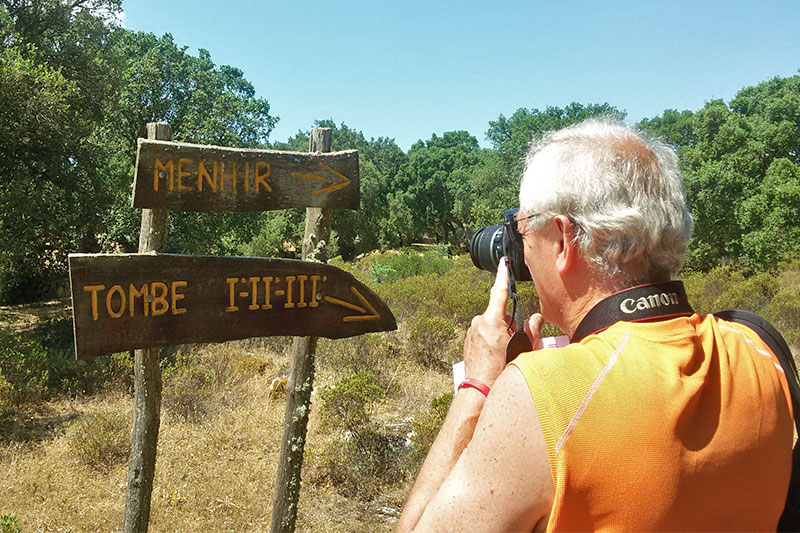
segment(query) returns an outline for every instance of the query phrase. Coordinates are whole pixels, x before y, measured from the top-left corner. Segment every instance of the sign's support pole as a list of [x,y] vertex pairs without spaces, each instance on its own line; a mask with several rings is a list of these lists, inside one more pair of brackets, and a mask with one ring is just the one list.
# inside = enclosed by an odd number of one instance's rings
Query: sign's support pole
[[[122,529],[123,533],[146,532],[148,528],[160,419],[161,393],[162,387],[158,347],[139,350],[135,350],[134,365],[135,399],[133,427],[131,433],[131,447],[124,516]],[[167,225],[168,211],[161,209],[143,209],[140,236],[139,253],[157,251],[162,247]],[[147,123],[147,139],[172,140],[172,134],[170,126],[164,123]]]
[[[271,532],[293,532],[295,527],[300,489],[302,464],[315,367],[316,337],[296,337],[293,344],[290,375],[286,389],[286,409],[274,493],[271,526]],[[306,211],[306,220],[302,251],[302,259],[307,261],[327,262],[328,245],[331,223],[331,208],[318,208],[308,207]],[[329,152],[331,148],[331,128],[313,128],[311,132],[309,152]]]

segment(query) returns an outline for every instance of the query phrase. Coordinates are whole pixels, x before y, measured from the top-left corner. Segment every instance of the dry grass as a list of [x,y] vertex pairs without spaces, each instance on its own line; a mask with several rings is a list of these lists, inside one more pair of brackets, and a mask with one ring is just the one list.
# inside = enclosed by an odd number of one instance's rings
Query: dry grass
[[[391,531],[439,419],[443,394],[453,389],[448,365],[458,355],[469,318],[484,307],[491,277],[460,261],[445,277],[427,274],[377,286],[397,316],[399,331],[319,343],[297,524],[297,531],[359,532]],[[284,412],[284,398],[270,398],[270,384],[288,368],[290,338],[271,338],[212,345],[185,346],[165,360],[161,432],[151,508],[150,531],[268,531]],[[127,460],[82,460],[69,430],[91,413],[110,413],[109,420],[129,417],[134,403],[127,379],[109,371],[111,382],[101,394],[39,403],[0,415],[0,514],[13,513],[24,531],[106,531],[120,529],[127,481]],[[323,399],[350,376],[366,369],[381,391],[367,408],[369,419],[362,428],[374,439],[357,450],[378,451],[372,456],[353,454],[355,436],[322,409]],[[733,290],[746,281],[721,271],[688,276],[687,289],[712,308],[721,308],[719,286],[733,287],[728,294],[749,294],[755,291]],[[776,317],[788,321],[780,326],[800,339],[800,322],[796,320],[800,299],[796,276],[779,284],[781,298],[767,299]],[[63,313],[63,306],[44,305],[30,311],[22,307],[0,308],[0,325],[16,331],[28,331],[54,313]],[[535,295],[528,284],[522,296],[528,310],[534,306]],[[377,479],[370,465],[393,468],[385,479]],[[113,439],[101,439],[102,444],[116,451]],[[400,440],[406,448],[394,454]],[[786,271],[795,276],[800,265]],[[432,399],[441,398],[434,409]]]
[[43,321],[66,317],[70,316],[71,312],[70,299],[62,299],[32,304],[5,306],[0,306],[0,328],[5,328],[14,333],[18,333],[32,329],[38,324]]
[[[217,407],[196,420],[173,415],[167,406],[162,407],[162,420],[151,508],[150,531],[264,531],[270,528],[272,501],[284,412],[284,401],[269,399],[269,387],[273,378],[288,364],[288,355],[275,352],[279,341],[274,339],[265,344],[253,341],[190,348],[193,360],[214,376],[212,401]],[[0,421],[0,428],[14,432],[0,439],[0,513],[14,513],[24,531],[109,531],[121,527],[127,476],[127,459],[100,470],[79,459],[67,438],[68,429],[84,413],[111,412],[129,417],[133,406],[132,395],[111,391],[91,397],[45,403]],[[335,382],[341,371],[325,364],[326,354],[317,352],[320,362],[317,369],[297,526],[298,531],[392,531],[413,476],[400,483],[388,486],[373,499],[345,498],[326,478],[319,458],[336,437],[322,425],[319,391]],[[389,366],[392,384],[385,400],[379,407],[379,424],[410,424],[415,412],[451,385],[447,375],[399,359]]]

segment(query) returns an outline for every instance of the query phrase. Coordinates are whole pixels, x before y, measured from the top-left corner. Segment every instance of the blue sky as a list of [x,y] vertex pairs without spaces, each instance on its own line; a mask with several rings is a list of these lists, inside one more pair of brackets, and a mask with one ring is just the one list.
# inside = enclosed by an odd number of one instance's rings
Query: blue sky
[[198,47],[208,49],[215,63],[238,66],[280,119],[269,140],[280,141],[312,126],[315,119],[330,118],[362,131],[366,137],[392,137],[404,151],[418,140],[453,130],[467,130],[486,147],[485,134],[490,121],[519,109],[607,102],[627,112],[631,122],[661,114],[667,108],[697,110],[712,98],[731,99],[740,89],[777,76],[793,76],[800,70],[800,3],[794,0],[728,1],[690,1],[526,2],[333,0],[328,2],[296,1],[123,0],[125,28],[162,35],[171,32],[176,43],[196,55]]

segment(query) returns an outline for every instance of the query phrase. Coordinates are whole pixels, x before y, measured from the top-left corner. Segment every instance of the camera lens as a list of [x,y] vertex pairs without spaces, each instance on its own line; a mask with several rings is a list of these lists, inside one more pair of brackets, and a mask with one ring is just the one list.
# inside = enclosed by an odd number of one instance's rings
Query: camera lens
[[474,233],[470,239],[469,248],[469,253],[474,265],[478,268],[496,273],[500,259],[503,255],[503,245],[504,225],[493,225],[481,229]]

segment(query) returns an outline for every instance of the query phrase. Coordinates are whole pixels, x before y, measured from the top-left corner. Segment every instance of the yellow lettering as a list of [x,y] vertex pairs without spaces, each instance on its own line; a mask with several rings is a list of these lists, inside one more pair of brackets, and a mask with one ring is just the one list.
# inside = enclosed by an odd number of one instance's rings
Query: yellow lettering
[[97,300],[97,293],[106,287],[103,285],[91,285],[87,286],[83,286],[83,291],[91,293],[91,308],[93,321],[96,321],[98,319]]
[[317,300],[317,282],[321,277],[313,274],[310,278],[312,282],[312,288],[311,301],[309,304],[310,307],[315,307],[319,306],[319,302]]
[[134,316],[134,311],[135,301],[137,297],[142,297],[144,316],[149,316],[149,307],[147,299],[149,295],[148,283],[144,283],[141,288],[137,290],[133,284],[129,284],[129,316]]
[[189,170],[185,171],[183,169],[183,164],[189,164],[193,161],[188,158],[178,158],[178,170],[177,174],[178,178],[177,183],[179,192],[180,191],[192,190],[191,187],[183,185],[182,180],[183,176],[189,176],[190,174]]
[[263,277],[262,279],[265,283],[265,301],[266,303],[261,306],[261,308],[267,310],[272,308],[272,305],[270,303],[270,288],[271,282],[273,278],[271,277]]
[[217,188],[217,176],[214,162],[212,163],[213,171],[213,181],[202,161],[198,162],[198,163],[198,172],[197,189],[202,192],[203,188],[203,182],[204,180],[210,185],[212,190],[216,192]]
[[245,162],[244,177],[244,179],[245,191],[249,191],[249,162]]
[[169,172],[168,190],[173,190],[174,178],[174,160],[168,160],[167,164],[162,164],[159,158],[156,157],[154,167],[154,190],[158,191],[159,178],[166,177],[161,174],[167,171]]
[[[124,312],[126,305],[126,299],[124,291],[120,285],[113,285],[109,290],[106,297],[106,308],[109,315],[113,318],[119,318]],[[120,297],[120,305],[117,311],[112,310],[111,302],[113,297],[115,293],[118,293]]]
[[177,315],[182,314],[187,312],[187,308],[177,308],[177,301],[185,298],[185,294],[179,293],[178,290],[180,288],[184,288],[188,285],[188,281],[173,281],[171,284],[171,298],[172,314]]
[[292,285],[296,278],[295,276],[286,276],[287,288],[287,301],[284,305],[284,308],[291,308],[296,307],[292,300],[292,289],[293,291]]
[[220,190],[224,190],[224,182],[226,178],[230,179],[232,184],[232,188],[235,193],[237,186],[236,181],[236,164],[235,160],[232,164],[233,166],[233,172],[230,174],[225,174],[224,169],[225,162],[220,160],[219,164],[220,168],[220,183],[219,181]]
[[[267,177],[269,176],[271,171],[271,167],[270,163],[262,161],[255,162],[254,175],[254,189],[256,193],[259,192],[260,188],[259,185],[263,185],[266,190],[270,192],[272,191],[271,187],[266,181]],[[266,170],[261,174],[259,173],[259,169],[261,166],[266,167]]]
[[248,309],[253,310],[259,309],[259,305],[257,303],[257,285],[261,278],[259,277],[250,277],[252,302],[248,307]]
[[229,286],[229,305],[230,306],[226,307],[226,312],[233,312],[238,311],[239,307],[234,305],[235,290],[234,288],[239,278],[234,277],[230,277],[225,279]]
[[299,285],[299,301],[297,305],[300,308],[305,308],[308,304],[304,300],[305,282],[308,277],[305,275],[298,275],[297,278]]
[[[165,314],[169,308],[169,304],[166,299],[168,292],[168,288],[165,282],[151,282],[151,293],[153,300],[151,303],[151,312],[152,316],[157,316]],[[157,289],[159,289],[161,293],[160,295],[156,295]]]

